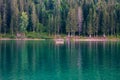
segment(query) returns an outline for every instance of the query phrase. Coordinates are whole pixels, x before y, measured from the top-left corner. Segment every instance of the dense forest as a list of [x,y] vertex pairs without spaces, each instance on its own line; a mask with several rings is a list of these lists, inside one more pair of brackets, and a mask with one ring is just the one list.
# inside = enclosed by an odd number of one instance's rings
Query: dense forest
[[116,35],[114,36],[120,35],[120,0],[0,0],[0,33],[3,34],[15,34],[21,32],[27,32],[46,33],[50,35],[63,34],[81,35],[84,36],[100,36],[105,35],[103,36],[110,35]]

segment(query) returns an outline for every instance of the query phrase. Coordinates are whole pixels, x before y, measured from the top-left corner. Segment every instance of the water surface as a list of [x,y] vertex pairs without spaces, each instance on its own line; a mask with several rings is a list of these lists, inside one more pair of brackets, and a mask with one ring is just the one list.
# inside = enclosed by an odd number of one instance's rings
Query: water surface
[[61,45],[56,45],[53,41],[47,40],[43,41],[0,41],[0,80],[120,80],[120,42],[66,42],[65,44]]

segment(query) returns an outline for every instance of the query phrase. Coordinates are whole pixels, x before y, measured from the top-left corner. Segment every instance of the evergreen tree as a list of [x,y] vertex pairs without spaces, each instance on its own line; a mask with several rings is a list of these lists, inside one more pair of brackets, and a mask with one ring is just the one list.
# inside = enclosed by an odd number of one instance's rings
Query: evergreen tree
[[26,12],[22,12],[21,16],[20,17],[20,22],[19,27],[20,33],[25,33],[26,29],[28,25],[28,17]]
[[14,34],[18,32],[19,30],[19,26],[17,25],[21,24],[19,17],[21,17],[22,12],[26,12],[28,18],[28,22],[27,31],[30,32],[38,32],[39,30],[38,26],[40,25],[43,26],[42,30],[39,32],[44,32],[49,34],[50,35],[55,35],[59,33],[68,34],[74,34],[88,36],[86,35],[93,36],[99,36],[116,35],[116,36],[120,35],[120,1],[118,0],[8,0],[10,1],[4,0],[0,0],[0,32],[3,34],[10,33]]
[[1,13],[0,15],[0,33],[1,35],[1,30],[2,24]]

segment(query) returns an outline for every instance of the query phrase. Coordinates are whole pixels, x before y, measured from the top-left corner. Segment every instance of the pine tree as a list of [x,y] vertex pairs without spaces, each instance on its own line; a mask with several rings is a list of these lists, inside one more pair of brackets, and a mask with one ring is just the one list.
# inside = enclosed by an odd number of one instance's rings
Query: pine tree
[[78,30],[79,28],[78,32],[79,30],[79,36],[82,30],[82,28],[83,16],[82,9],[79,5],[78,10]]
[[1,13],[0,16],[0,35],[1,33],[2,22]]
[[32,11],[31,18],[32,18],[33,30],[34,33],[36,26],[38,20],[37,17],[35,5],[32,1],[31,3]]
[[16,0],[12,0],[11,3],[11,22],[10,27],[10,31],[13,35],[13,32],[17,32],[18,30],[18,20],[19,14],[18,5]]
[[22,12],[21,17],[20,15],[20,20],[19,27],[20,33],[25,33],[28,25],[28,16],[26,12]]
[[0,23],[1,27],[0,28],[2,33],[7,34],[5,33],[13,34],[17,33],[19,30],[19,26],[18,26],[20,23],[19,18],[21,13],[25,11],[28,16],[28,22],[27,31],[30,32],[38,32],[38,24],[42,25],[44,28],[43,32],[48,33],[51,35],[60,33],[69,34],[74,34],[88,36],[86,35],[93,36],[91,35],[98,36],[117,35],[117,37],[120,33],[120,1],[118,0],[8,0],[10,1],[4,0],[0,0],[0,14],[1,18]]
[[88,33],[89,37],[91,37],[93,33],[93,16],[92,12],[93,14],[92,9],[91,7],[89,10],[88,23]]
[[3,3],[3,9],[2,7],[3,11],[3,15],[2,18],[3,16],[2,27],[4,34],[6,34],[7,30],[7,9],[6,0],[4,0]]

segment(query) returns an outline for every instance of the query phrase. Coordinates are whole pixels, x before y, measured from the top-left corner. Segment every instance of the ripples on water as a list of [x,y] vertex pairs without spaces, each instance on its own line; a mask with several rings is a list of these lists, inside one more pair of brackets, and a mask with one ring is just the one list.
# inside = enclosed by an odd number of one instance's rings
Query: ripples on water
[[65,44],[61,45],[57,45],[52,41],[48,41],[50,40],[46,41],[0,41],[0,80],[120,80],[120,42],[73,42],[66,42]]

